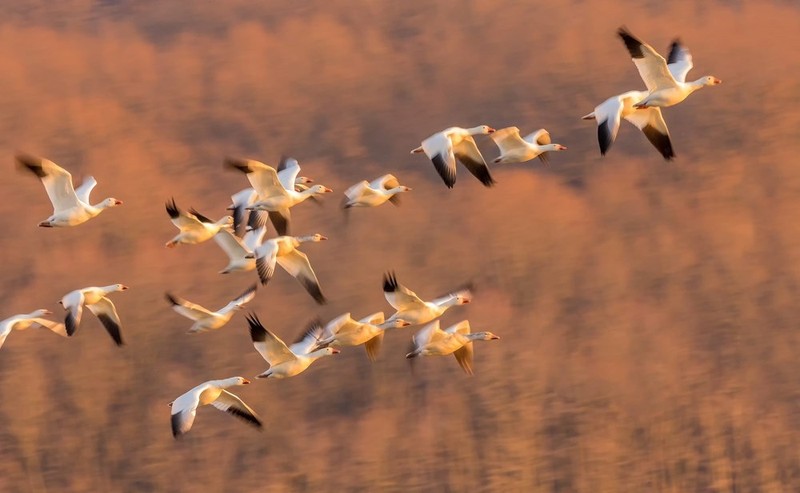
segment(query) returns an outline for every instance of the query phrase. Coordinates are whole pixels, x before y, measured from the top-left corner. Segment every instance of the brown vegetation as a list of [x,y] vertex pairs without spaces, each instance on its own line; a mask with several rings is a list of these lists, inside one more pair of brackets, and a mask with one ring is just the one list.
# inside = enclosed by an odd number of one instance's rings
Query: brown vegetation
[[[800,357],[800,220],[800,169],[797,165],[800,81],[799,10],[788,2],[647,2],[636,8],[595,0],[580,2],[352,2],[93,2],[76,0],[0,6],[0,154],[9,157],[0,225],[2,307],[5,315],[50,307],[68,290],[122,281],[132,288],[115,299],[129,345],[118,350],[90,316],[70,341],[40,330],[11,335],[0,353],[0,491],[280,491],[771,492],[800,490]],[[306,248],[331,303],[321,309],[282,271],[251,305],[268,327],[289,339],[311,318],[389,310],[380,290],[381,272],[395,268],[402,282],[427,297],[472,279],[478,287],[474,304],[448,311],[443,324],[467,318],[504,339],[476,348],[475,377],[465,377],[452,358],[424,359],[412,377],[403,356],[411,330],[389,333],[382,356],[372,365],[358,348],[327,359],[295,379],[257,382],[239,393],[266,421],[261,434],[212,409],[201,409],[194,429],[178,443],[170,436],[168,402],[204,379],[257,375],[265,364],[251,346],[241,315],[221,331],[191,336],[161,297],[170,288],[211,307],[244,288],[255,276],[215,274],[227,261],[213,243],[165,251],[162,244],[175,233],[161,205],[170,196],[215,218],[246,183],[241,175],[221,169],[225,155],[246,155],[274,163],[283,152],[298,157],[307,174],[337,191],[388,170],[414,188],[400,209],[355,210],[346,227],[335,199],[295,209],[295,232],[327,234],[332,240]],[[678,159],[666,164],[635,129],[625,125],[608,157],[600,159],[593,125],[578,119],[606,96],[643,86],[613,31],[622,23],[661,50],[679,33],[695,55],[694,77],[711,73],[725,81],[666,111]],[[487,190],[461,170],[455,190],[447,191],[424,158],[407,154],[425,136],[448,125],[544,127],[570,150],[553,157],[550,169],[534,163],[493,168],[498,186]],[[72,230],[38,230],[35,225],[51,213],[44,192],[33,177],[10,171],[15,150],[42,153],[81,176],[97,177],[96,197],[117,196],[126,204]],[[479,141],[487,158],[497,155],[490,141]]]

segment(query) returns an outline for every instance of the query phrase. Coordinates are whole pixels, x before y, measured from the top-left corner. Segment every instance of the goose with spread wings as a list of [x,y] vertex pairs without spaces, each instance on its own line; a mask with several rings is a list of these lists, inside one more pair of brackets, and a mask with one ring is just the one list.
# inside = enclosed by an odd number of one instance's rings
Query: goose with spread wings
[[72,291],[66,294],[59,302],[67,312],[65,322],[67,335],[72,336],[80,325],[84,306],[88,308],[101,322],[116,344],[121,347],[124,343],[121,333],[121,324],[119,316],[114,305],[107,296],[114,292],[128,290],[127,286],[120,284],[115,284],[101,287],[89,287]]
[[520,132],[518,127],[508,127],[496,131],[490,136],[500,150],[501,155],[493,160],[494,164],[519,163],[528,161],[538,157],[543,163],[549,163],[547,152],[562,151],[568,148],[558,143],[552,143],[549,132],[544,129],[540,129],[524,138],[520,136]]
[[180,244],[197,244],[209,240],[223,228],[227,228],[232,226],[233,220],[231,216],[226,216],[215,222],[191,208],[188,212],[180,210],[177,206],[174,199],[166,203],[166,210],[170,217],[172,222],[181,232],[164,245],[168,248],[173,248]]
[[173,309],[181,315],[195,322],[188,331],[190,333],[202,332],[221,328],[229,322],[235,311],[244,309],[244,305],[252,300],[255,296],[257,287],[254,284],[238,297],[228,303],[222,308],[215,312],[209,310],[197,304],[193,303],[169,293],[166,294],[166,298],[171,304]]
[[422,300],[418,295],[403,285],[399,284],[394,273],[386,273],[383,280],[383,287],[385,298],[397,311],[386,322],[401,319],[413,325],[427,323],[439,317],[450,307],[470,303],[472,299],[472,293],[469,287],[457,290],[446,295],[427,302]]
[[453,354],[461,367],[468,375],[473,374],[472,366],[473,354],[473,342],[479,340],[496,340],[500,338],[489,331],[472,333],[469,322],[464,320],[444,330],[440,329],[440,321],[436,320],[424,327],[413,336],[411,350],[405,357],[411,359],[420,356],[437,356]]
[[171,408],[171,423],[173,436],[177,438],[190,430],[196,417],[197,408],[204,405],[211,405],[221,411],[226,412],[258,428],[262,428],[262,422],[255,412],[237,396],[225,389],[235,386],[251,384],[249,380],[238,376],[225,379],[207,381],[186,392],[169,404]]
[[39,227],[63,227],[79,225],[98,215],[105,209],[121,205],[123,201],[113,198],[108,198],[95,205],[90,204],[90,195],[97,182],[93,177],[88,176],[77,189],[74,188],[71,174],[50,160],[25,154],[18,154],[15,159],[20,167],[33,173],[40,179],[53,206],[53,214],[47,219],[39,223]]
[[286,378],[294,376],[306,370],[313,362],[322,357],[339,353],[338,349],[327,347],[316,349],[323,330],[321,323],[317,320],[311,322],[296,341],[288,346],[274,334],[265,328],[254,313],[248,317],[251,339],[256,350],[267,362],[271,366],[264,372],[260,374],[255,378]]
[[266,285],[272,277],[275,271],[276,263],[301,283],[306,290],[318,304],[326,304],[326,299],[321,290],[320,284],[307,256],[298,249],[302,243],[324,241],[328,238],[320,234],[313,235],[296,237],[292,236],[285,236],[269,239],[256,248],[253,254],[249,254],[246,258],[255,258],[256,268],[262,285]]
[[[619,36],[623,41],[648,90],[648,94],[642,99],[633,104],[633,108],[668,107],[680,103],[695,91],[707,86],[714,86],[720,84],[721,80],[713,76],[705,76],[691,82],[684,82],[689,71],[693,66],[693,61],[688,49],[681,45],[680,41],[676,39],[673,43],[667,60],[648,44],[643,42],[634,36],[625,28],[621,27],[618,31]],[[668,64],[675,64],[671,70]]]
[[386,323],[383,312],[375,313],[356,321],[349,312],[335,318],[326,324],[316,348],[327,347],[335,347],[364,345],[368,357],[371,362],[375,360],[382,344],[384,334],[386,329],[395,328],[401,328],[411,324],[401,319],[396,319]]
[[67,338],[67,335],[64,324],[49,320],[42,317],[53,313],[46,309],[40,309],[26,314],[19,314],[0,321],[0,346],[1,348],[5,340],[12,330],[24,330],[32,327],[48,329],[57,334]]
[[389,201],[395,205],[399,205],[399,193],[406,192],[413,190],[409,187],[400,185],[396,177],[391,174],[386,174],[370,182],[364,180],[348,188],[344,193],[345,197],[342,207],[346,209],[354,207],[375,207]]
[[[225,268],[218,273],[224,274],[235,272],[246,272],[254,270],[256,266],[255,260],[252,256],[256,249],[261,245],[266,234],[267,229],[264,224],[248,230],[241,239],[234,232],[227,228],[223,228],[212,238],[228,256],[229,261]],[[255,212],[251,213],[251,219],[256,218],[256,214],[264,214],[263,212]]]
[[489,171],[488,167],[473,138],[474,135],[490,134],[496,131],[487,124],[471,128],[451,127],[434,134],[422,141],[422,145],[412,150],[411,153],[425,153],[430,160],[448,188],[453,188],[456,181],[456,159],[462,163],[484,186],[489,187],[495,183]]
[[312,197],[332,192],[330,188],[317,184],[299,192],[295,190],[295,183],[300,167],[295,159],[286,160],[287,164],[280,175],[276,169],[258,161],[248,159],[228,158],[224,161],[227,167],[239,170],[246,174],[248,179],[258,196],[255,202],[245,207],[246,210],[261,210],[269,212],[269,217],[280,236],[288,234],[291,216],[290,208]]

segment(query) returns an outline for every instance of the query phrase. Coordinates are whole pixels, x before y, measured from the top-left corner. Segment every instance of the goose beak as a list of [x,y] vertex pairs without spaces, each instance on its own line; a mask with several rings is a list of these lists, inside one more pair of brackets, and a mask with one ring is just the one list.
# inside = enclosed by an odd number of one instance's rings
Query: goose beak
[[251,380],[244,379],[243,380],[242,384],[245,385],[252,383],[249,381]]
[[324,192],[327,193],[332,193],[333,191],[332,189],[325,187],[324,188]]
[[332,350],[332,354],[336,354],[340,353],[340,350],[338,349],[333,348]]
[[50,315],[53,313],[50,310],[44,309],[43,308],[42,313],[45,315]]
[[124,203],[121,200],[115,199],[114,204],[117,205],[121,205]]
[[255,255],[251,253],[252,254],[247,254],[243,257],[246,259],[255,259]]
[[406,327],[412,325],[411,323],[406,321],[402,321],[401,326],[402,327]]
[[713,82],[714,82],[715,85],[721,84],[722,82],[722,80],[715,78]]
[[491,337],[491,340],[499,340],[500,338],[501,337],[495,335]]
[[557,149],[561,151],[566,150],[567,150],[567,147],[562,145],[558,145]]
[[43,221],[38,224],[39,227],[52,227],[52,223],[51,225],[48,221]]
[[490,134],[495,132],[496,130],[493,128],[489,127],[488,132]]
[[120,288],[123,291],[129,289],[128,286],[124,285],[121,285]]
[[59,300],[58,303],[59,304],[63,306],[63,301],[61,300]]
[[326,236],[320,235],[320,239],[321,241],[328,240],[328,238]]

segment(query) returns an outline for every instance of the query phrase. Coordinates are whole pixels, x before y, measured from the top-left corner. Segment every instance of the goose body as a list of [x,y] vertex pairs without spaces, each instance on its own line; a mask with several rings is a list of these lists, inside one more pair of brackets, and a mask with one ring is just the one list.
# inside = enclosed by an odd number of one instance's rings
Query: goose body
[[203,307],[168,293],[166,295],[167,300],[171,303],[174,310],[181,315],[195,321],[188,332],[194,333],[218,329],[227,324],[232,317],[235,311],[243,309],[245,304],[254,298],[256,290],[256,285],[253,285],[235,299],[231,301],[218,311],[213,312]]
[[127,286],[120,284],[99,287],[89,287],[72,291],[66,294],[59,303],[63,306],[67,313],[65,320],[66,333],[71,337],[80,325],[84,306],[88,308],[101,322],[116,344],[121,347],[124,343],[121,334],[121,323],[114,305],[107,296],[112,292],[128,290]]
[[[232,204],[227,208],[233,211],[234,225],[234,230],[238,236],[242,237],[245,233],[245,218],[248,208],[251,208],[258,200],[258,194],[254,188],[250,187],[242,190],[231,196]],[[294,189],[298,193],[308,189],[307,185],[313,183],[313,179],[303,176],[298,176],[294,178]],[[279,166],[277,172],[279,179],[284,175],[294,173],[291,168]],[[251,217],[256,212],[251,210]],[[280,165],[285,165],[283,160]]]
[[237,396],[226,390],[229,386],[246,385],[251,382],[243,377],[232,377],[227,379],[207,381],[186,392],[169,404],[171,408],[171,422],[173,436],[176,438],[188,432],[191,428],[196,415],[197,408],[204,405],[211,405],[216,408],[239,418],[259,428],[263,427],[262,423],[254,411]]
[[370,182],[365,180],[355,184],[345,191],[346,200],[343,204],[343,208],[360,207],[375,207],[389,201],[396,205],[398,204],[398,194],[412,190],[409,187],[400,185],[397,179],[392,174],[386,174]]
[[164,245],[169,248],[173,248],[180,244],[197,244],[209,240],[223,228],[232,226],[233,220],[231,216],[226,216],[216,222],[202,215],[192,208],[189,212],[182,211],[178,208],[173,198],[171,201],[166,204],[166,210],[170,217],[172,222],[181,232]]
[[385,325],[384,312],[378,312],[356,321],[352,318],[350,313],[346,313],[330,321],[324,328],[317,347],[335,347],[364,345],[368,358],[373,362],[376,358],[382,343],[385,330],[389,328],[400,328],[410,324],[398,318]]
[[459,364],[466,373],[472,374],[472,367],[473,351],[472,342],[478,340],[495,340],[500,338],[490,332],[471,333],[469,321],[464,320],[444,330],[440,330],[440,322],[436,320],[424,327],[413,336],[411,351],[405,356],[410,359],[419,356],[438,356],[454,354]]
[[299,165],[296,160],[286,160],[285,168],[280,175],[275,168],[254,160],[228,158],[225,162],[226,166],[239,170],[246,174],[250,183],[257,194],[257,200],[244,208],[248,210],[261,210],[269,212],[269,217],[279,235],[288,235],[290,218],[290,208],[312,197],[333,191],[323,185],[315,185],[296,192],[295,181],[300,169]]
[[262,285],[266,285],[273,276],[276,264],[280,266],[301,283],[310,295],[320,304],[326,303],[326,299],[322,293],[319,282],[306,255],[298,249],[301,244],[307,242],[317,242],[327,240],[325,236],[318,234],[298,237],[290,236],[281,236],[267,240],[258,247],[252,255],[255,259],[256,267]]
[[267,370],[255,378],[286,378],[294,376],[306,370],[313,362],[322,357],[338,353],[337,349],[327,347],[314,350],[318,343],[323,329],[318,321],[312,322],[296,342],[288,346],[279,338],[264,327],[255,315],[250,315],[248,319],[251,337],[254,347],[270,366]]
[[53,207],[53,214],[46,220],[39,223],[39,227],[65,227],[79,225],[98,215],[105,209],[121,205],[123,201],[113,198],[108,198],[95,205],[89,203],[91,191],[98,184],[92,176],[87,177],[77,189],[74,188],[71,174],[50,160],[28,155],[21,154],[16,156],[16,160],[21,167],[35,174],[42,182]]
[[45,309],[39,309],[27,314],[23,314],[15,315],[4,320],[0,321],[0,346],[1,348],[5,340],[12,330],[24,330],[33,327],[39,327],[46,328],[66,338],[67,335],[64,324],[41,318],[53,313]]
[[[667,107],[680,103],[695,91],[704,87],[720,84],[722,81],[712,76],[706,76],[691,82],[685,82],[685,77],[693,66],[692,58],[688,50],[676,39],[672,44],[668,62],[649,45],[636,38],[624,28],[619,28],[618,34],[625,44],[634,63],[648,90],[648,94],[641,100],[634,104],[634,108]],[[671,71],[667,64],[676,64]]]
[[391,322],[397,319],[401,319],[412,325],[424,324],[438,318],[450,307],[470,303],[472,296],[469,288],[456,291],[430,301],[424,301],[412,291],[398,283],[394,274],[385,274],[383,285],[385,298],[397,311],[386,322]]
[[254,270],[256,267],[256,262],[253,256],[256,249],[261,245],[266,232],[266,225],[256,229],[247,231],[241,239],[234,234],[233,232],[226,228],[221,229],[214,237],[215,242],[219,245],[229,258],[229,263],[220,273],[225,274],[233,272],[245,272]]
[[430,160],[448,188],[453,188],[456,181],[456,158],[486,187],[492,186],[494,182],[487,166],[473,138],[474,135],[489,134],[494,133],[494,128],[484,125],[471,128],[451,127],[432,135],[423,141],[421,146],[414,149],[410,153],[425,153]]
[[541,129],[523,138],[520,135],[518,127],[508,127],[499,130],[491,134],[491,138],[500,149],[501,155],[493,160],[494,164],[513,163],[519,163],[528,161],[538,157],[543,162],[548,163],[547,152],[562,151],[568,149],[560,144],[552,143],[549,133],[545,129]]

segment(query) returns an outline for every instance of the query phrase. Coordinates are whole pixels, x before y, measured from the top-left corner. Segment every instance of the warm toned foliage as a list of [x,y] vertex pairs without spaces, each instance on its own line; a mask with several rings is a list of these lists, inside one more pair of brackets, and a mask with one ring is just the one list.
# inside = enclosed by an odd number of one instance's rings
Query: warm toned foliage
[[[797,160],[800,119],[800,12],[792,2],[624,2],[348,1],[69,1],[7,2],[0,6],[0,155],[6,156],[0,243],[3,314],[56,306],[59,296],[76,287],[123,282],[132,288],[114,298],[130,345],[118,350],[91,316],[70,341],[36,330],[12,335],[0,352],[0,491],[281,491],[771,492],[800,490],[800,332],[800,170]],[[170,434],[167,403],[201,381],[240,374],[251,378],[266,367],[250,343],[241,314],[220,332],[190,336],[162,297],[167,288],[213,308],[243,289],[255,276],[215,274],[227,261],[213,243],[165,251],[162,244],[175,233],[161,205],[171,196],[214,217],[222,216],[230,194],[247,185],[242,175],[221,169],[224,155],[246,155],[274,163],[283,152],[297,157],[308,175],[340,192],[352,182],[390,171],[414,188],[400,209],[355,210],[346,225],[333,197],[320,208],[304,203],[294,213],[297,233],[326,233],[332,240],[305,248],[332,303],[320,308],[282,271],[251,305],[270,328],[289,339],[311,318],[389,310],[380,290],[381,273],[390,268],[422,296],[433,296],[470,279],[478,286],[474,304],[447,312],[447,325],[466,317],[504,339],[476,347],[475,377],[466,377],[451,358],[423,360],[411,376],[403,356],[411,330],[389,333],[381,359],[370,365],[361,350],[344,351],[291,380],[257,382],[239,392],[266,420],[261,434],[212,409],[201,409],[193,431],[177,443]],[[710,73],[725,81],[666,111],[678,159],[665,164],[643,137],[627,124],[607,159],[599,158],[593,124],[578,120],[605,97],[643,85],[613,30],[623,24],[662,50],[679,33],[695,55],[695,78]],[[535,163],[493,168],[499,186],[487,190],[461,170],[455,190],[447,191],[424,158],[407,154],[422,138],[447,125],[545,127],[570,150],[553,157],[550,169]],[[37,180],[11,170],[15,150],[44,154],[81,176],[97,177],[96,197],[116,196],[126,203],[75,229],[39,230],[35,225],[51,212]],[[490,142],[479,140],[487,158],[497,154]]]

